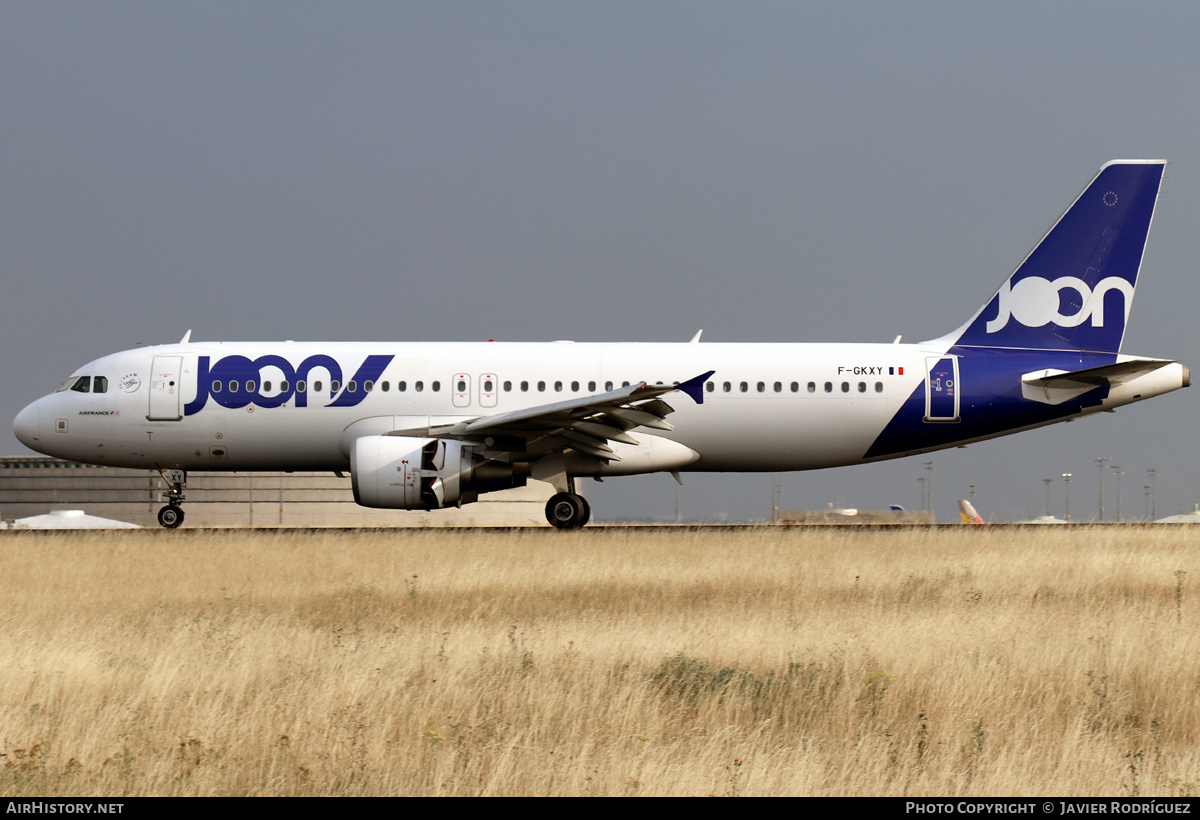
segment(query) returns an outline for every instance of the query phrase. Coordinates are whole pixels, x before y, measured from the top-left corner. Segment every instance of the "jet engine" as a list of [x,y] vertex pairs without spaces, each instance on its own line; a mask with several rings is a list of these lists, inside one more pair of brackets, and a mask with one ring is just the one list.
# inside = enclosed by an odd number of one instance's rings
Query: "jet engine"
[[354,499],[359,505],[376,508],[432,510],[474,502],[481,493],[525,485],[525,476],[514,476],[513,465],[481,458],[460,441],[377,435],[356,438],[351,449],[351,468]]

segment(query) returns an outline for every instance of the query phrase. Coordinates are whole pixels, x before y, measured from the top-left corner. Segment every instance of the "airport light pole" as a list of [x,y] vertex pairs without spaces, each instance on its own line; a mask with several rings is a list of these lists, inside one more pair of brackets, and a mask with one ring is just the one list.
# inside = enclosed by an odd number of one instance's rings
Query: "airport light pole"
[[1050,489],[1053,479],[1049,478],[1041,479],[1045,485],[1046,495],[1045,514],[1048,519],[1051,515],[1051,504]]
[[931,460],[924,463],[928,476],[927,484],[928,490],[928,508],[932,513],[933,509],[933,486],[932,479],[934,468],[934,462]]
[[1156,487],[1157,469],[1148,467],[1147,472],[1150,482],[1150,494],[1151,512],[1150,516],[1152,521],[1157,518],[1156,507]]
[[1070,520],[1069,505],[1069,494],[1070,482],[1072,477],[1072,473],[1063,473],[1062,476],[1065,483],[1065,519],[1068,523]]
[[1121,478],[1125,473],[1119,465],[1112,465],[1111,468],[1117,479],[1116,510],[1116,518],[1117,522],[1121,522]]
[[1099,482],[1098,521],[1104,522],[1103,480],[1105,465],[1112,460],[1108,458],[1096,458],[1095,462],[1098,468]]

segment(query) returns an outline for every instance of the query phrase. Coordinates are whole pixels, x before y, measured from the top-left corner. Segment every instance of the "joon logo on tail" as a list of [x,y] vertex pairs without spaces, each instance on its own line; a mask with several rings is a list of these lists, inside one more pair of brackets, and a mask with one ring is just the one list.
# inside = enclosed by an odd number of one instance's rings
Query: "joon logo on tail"
[[1072,276],[1063,276],[1050,281],[1042,277],[1030,276],[1011,284],[1006,281],[998,294],[998,315],[986,323],[986,333],[995,333],[1005,328],[1011,318],[1024,326],[1034,328],[1050,324],[1060,327],[1071,328],[1079,326],[1090,318],[1092,327],[1104,327],[1105,294],[1114,289],[1123,294],[1123,319],[1127,319],[1135,287],[1123,277],[1111,276],[1100,280],[1092,290],[1083,279]]
[[[279,355],[266,355],[252,360],[240,355],[227,356],[212,363],[210,356],[199,356],[197,370],[197,396],[184,409],[185,416],[198,413],[210,399],[222,407],[237,409],[251,405],[266,408],[279,407],[293,399],[296,407],[306,407],[310,395],[316,397],[317,393],[308,382],[310,372],[319,368],[327,372],[329,397],[335,399],[325,407],[352,407],[362,402],[367,394],[366,383],[376,381],[394,357],[390,355],[369,355],[346,383],[342,384],[343,369],[334,358],[324,354],[317,354],[305,358],[297,367]],[[265,393],[263,371],[269,369],[266,382],[271,382],[271,392]],[[303,389],[297,389],[303,381]]]

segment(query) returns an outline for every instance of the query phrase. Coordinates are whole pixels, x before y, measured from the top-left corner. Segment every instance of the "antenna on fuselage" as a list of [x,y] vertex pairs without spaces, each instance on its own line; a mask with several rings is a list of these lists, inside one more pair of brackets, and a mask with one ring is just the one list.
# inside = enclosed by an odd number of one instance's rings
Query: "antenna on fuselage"
[[190,337],[193,329],[188,329],[178,344],[188,344],[190,341]]

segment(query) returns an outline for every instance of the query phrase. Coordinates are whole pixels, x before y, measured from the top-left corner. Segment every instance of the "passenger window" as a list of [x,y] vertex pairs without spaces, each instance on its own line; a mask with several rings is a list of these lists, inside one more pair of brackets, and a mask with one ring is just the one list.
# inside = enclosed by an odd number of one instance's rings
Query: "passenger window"
[[271,392],[271,387],[272,383],[269,381],[265,381],[263,384],[263,391],[267,393]]
[[[484,383],[484,390],[486,393],[490,393],[494,391],[494,386],[492,380],[488,379]],[[465,390],[465,384],[463,389]]]
[[775,382],[774,385],[774,391],[778,393],[783,391],[782,390],[782,383],[780,382]]
[[630,386],[630,382],[628,381],[623,381],[622,384],[622,388],[626,388]]
[[556,392],[561,392],[563,388],[563,383],[560,381],[556,381],[554,384],[554,388]]
[[282,393],[289,391],[289,383],[285,380],[280,382],[279,387],[279,391]]
[[865,382],[858,382],[858,391],[861,393],[866,392],[867,386]]
[[431,388],[433,392],[440,392],[440,382],[435,380],[431,384]]
[[537,384],[537,388],[538,392],[545,392],[545,382],[540,380]]
[[848,382],[842,382],[841,389],[843,393],[849,392],[850,386]]
[[879,393],[883,392],[883,382],[875,382],[875,392]]
[[108,381],[106,377],[99,376],[94,377],[93,390],[94,393],[106,393]]
[[757,391],[761,393],[766,391],[765,390],[765,383],[763,382],[758,382],[757,385]]
[[380,383],[380,388],[382,392],[389,392],[390,388],[390,383],[386,380]]
[[211,392],[216,393],[220,393],[224,384],[218,380],[212,382],[211,388]]
[[527,392],[529,388],[529,383],[526,381],[522,381],[520,384],[520,388],[521,392]]
[[369,380],[364,383],[364,392],[372,392],[374,387],[374,383]]
[[340,380],[331,380],[330,387],[331,393],[335,394],[339,391],[340,385]]
[[713,392],[715,388],[714,382],[708,381],[705,386],[706,392]]
[[503,384],[503,388],[504,392],[511,392],[512,388],[512,381],[505,381]]
[[815,382],[809,382],[807,385],[807,391],[810,393],[814,393],[816,390],[816,386]]
[[229,390],[232,394],[238,392],[239,388],[239,382],[235,380],[231,380],[229,383]]
[[579,381],[571,381],[571,392],[579,392]]
[[71,388],[74,391],[84,393],[90,392],[91,377],[85,376],[79,378]]
[[744,381],[740,383],[740,391],[744,393],[748,392],[748,383]]
[[423,392],[424,385],[422,381],[416,381],[414,384],[414,390],[417,392]]
[[347,381],[346,389],[348,393],[353,393],[357,392],[357,383],[353,380]]
[[314,393],[321,393],[323,385],[319,379],[313,382]]
[[588,381],[588,391],[594,393],[596,390],[596,381]]
[[407,388],[407,382],[402,380],[397,383],[397,388],[398,392],[406,392]]
[[827,393],[831,393],[833,390],[833,386],[832,382],[824,382],[824,391]]
[[296,393],[302,393],[306,392],[307,383],[303,380],[298,380],[296,384]]
[[252,380],[246,382],[246,392],[250,393],[255,392],[256,388],[256,382]]
[[465,380],[460,379],[457,383],[457,387],[456,388],[457,392],[462,393],[466,392],[466,384]]

